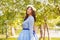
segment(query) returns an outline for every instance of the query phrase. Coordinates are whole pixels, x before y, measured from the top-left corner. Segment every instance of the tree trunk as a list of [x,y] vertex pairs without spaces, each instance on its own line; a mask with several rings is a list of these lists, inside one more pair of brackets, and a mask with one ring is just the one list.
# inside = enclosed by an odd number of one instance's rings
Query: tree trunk
[[42,30],[42,26],[40,24],[39,30],[40,28],[40,39],[39,40],[43,39],[42,38],[42,34],[43,34]]
[[44,35],[43,40],[45,40],[45,32],[47,29],[48,36],[48,40],[49,40],[49,31],[48,26],[46,22],[46,18],[44,21],[45,21],[44,26]]
[[14,27],[11,28],[12,36],[15,36],[15,31]]

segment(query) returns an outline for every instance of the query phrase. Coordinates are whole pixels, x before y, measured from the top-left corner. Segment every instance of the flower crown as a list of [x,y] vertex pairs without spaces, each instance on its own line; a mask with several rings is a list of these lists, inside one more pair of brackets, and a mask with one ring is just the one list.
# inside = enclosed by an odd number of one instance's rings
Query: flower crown
[[27,5],[27,7],[31,7],[35,12],[36,10],[33,5]]

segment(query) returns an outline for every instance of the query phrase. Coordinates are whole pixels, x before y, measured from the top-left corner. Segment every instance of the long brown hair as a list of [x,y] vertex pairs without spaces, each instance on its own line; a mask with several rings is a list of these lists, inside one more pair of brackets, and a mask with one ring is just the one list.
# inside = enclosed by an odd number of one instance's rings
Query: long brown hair
[[[35,12],[32,8],[33,7],[29,7],[26,9],[31,8],[32,11],[32,16],[34,17],[34,21],[36,21],[36,16]],[[27,13],[27,9],[26,11],[26,15],[24,21],[27,19],[29,15]]]

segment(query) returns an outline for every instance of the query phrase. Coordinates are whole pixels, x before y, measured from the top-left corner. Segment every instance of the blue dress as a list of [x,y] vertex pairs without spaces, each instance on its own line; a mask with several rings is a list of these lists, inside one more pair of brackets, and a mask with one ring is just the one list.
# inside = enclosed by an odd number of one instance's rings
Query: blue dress
[[23,23],[22,26],[23,24],[23,29],[18,38],[18,40],[35,40],[34,36],[33,27],[34,23],[34,19],[33,16],[29,16]]

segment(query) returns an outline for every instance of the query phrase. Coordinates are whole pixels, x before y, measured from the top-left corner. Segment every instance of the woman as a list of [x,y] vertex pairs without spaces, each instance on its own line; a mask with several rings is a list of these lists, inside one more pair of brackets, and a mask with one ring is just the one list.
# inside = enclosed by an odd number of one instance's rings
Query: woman
[[35,9],[32,5],[28,5],[27,8],[26,12],[26,16],[23,23],[23,30],[20,34],[18,40],[35,40],[34,34],[36,33],[33,31],[34,21],[36,21],[35,13]]

